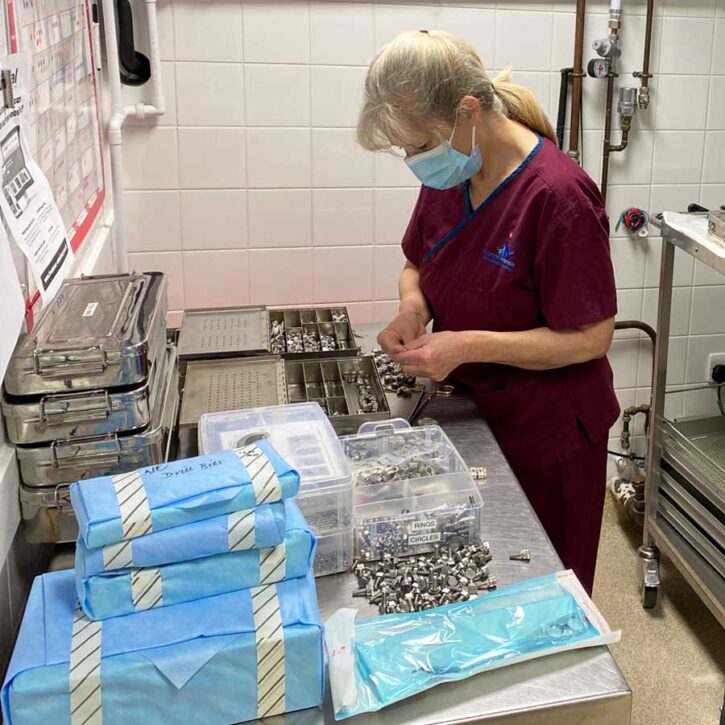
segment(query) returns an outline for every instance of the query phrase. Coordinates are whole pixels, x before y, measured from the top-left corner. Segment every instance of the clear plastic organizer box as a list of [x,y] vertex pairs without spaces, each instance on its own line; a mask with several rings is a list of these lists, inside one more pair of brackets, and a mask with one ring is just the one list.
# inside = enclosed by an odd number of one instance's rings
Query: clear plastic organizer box
[[353,538],[351,465],[343,453],[341,443],[324,411],[317,403],[301,403],[205,414],[199,420],[199,450],[202,454],[241,446],[266,437],[283,458],[300,473],[300,490],[297,501],[308,523],[318,538],[315,572],[318,576],[348,569],[352,563]]
[[355,556],[363,560],[376,560],[387,554],[405,556],[435,551],[436,546],[444,547],[472,544],[480,541],[483,500],[466,464],[443,430],[439,426],[413,427],[405,420],[397,419],[384,423],[369,423],[362,425],[358,434],[341,438],[343,449],[353,468],[354,500]]

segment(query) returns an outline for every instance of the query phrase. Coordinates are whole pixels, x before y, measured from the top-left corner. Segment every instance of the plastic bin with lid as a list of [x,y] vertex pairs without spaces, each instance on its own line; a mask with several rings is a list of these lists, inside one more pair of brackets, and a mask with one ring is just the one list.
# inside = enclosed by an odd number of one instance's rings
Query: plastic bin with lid
[[318,537],[352,527],[352,480],[350,464],[343,453],[341,444],[328,418],[317,403],[300,403],[202,415],[199,422],[199,451],[203,453],[229,449],[262,438],[268,438],[279,454],[300,473],[300,491],[298,495],[298,504],[311,528]]
[[355,531],[356,556],[366,560],[380,559],[385,553],[400,556],[414,555],[433,551],[436,546],[456,546],[480,542],[482,498],[465,462],[442,429],[437,426],[411,427],[407,420],[397,419],[386,423],[373,423],[362,425],[357,435],[342,437],[342,447],[353,468],[354,502],[353,512]]

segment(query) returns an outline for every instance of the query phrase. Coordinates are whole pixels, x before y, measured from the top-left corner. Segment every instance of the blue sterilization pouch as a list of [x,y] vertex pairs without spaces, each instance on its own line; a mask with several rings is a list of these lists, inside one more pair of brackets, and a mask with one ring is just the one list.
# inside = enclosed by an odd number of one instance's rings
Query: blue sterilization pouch
[[375,711],[444,682],[462,679],[484,671],[565,650],[607,644],[619,640],[619,632],[612,632],[571,571],[567,571],[516,583],[467,602],[448,605],[417,613],[388,615],[355,622],[353,610],[339,610],[326,622],[325,631],[332,694],[336,719],[344,719],[361,713]]
[[277,502],[256,507],[164,530],[134,539],[89,549],[80,538],[76,550],[76,567],[84,572],[85,576],[126,568],[141,568],[157,566],[201,558],[226,552],[273,547],[282,543],[285,535],[285,502]]
[[305,576],[312,567],[316,540],[295,502],[288,500],[284,502],[286,525],[283,543],[275,547],[237,551],[155,567],[119,569],[89,576],[83,567],[86,558],[81,540],[77,545],[76,568],[77,593],[86,616],[94,620],[120,616],[153,608],[163,607],[217,595],[225,592],[273,583],[285,579]]
[[260,441],[243,448],[165,463],[131,472],[77,482],[70,486],[71,499],[79,527],[79,534],[88,548],[95,548],[139,537],[163,530],[295,496],[299,488],[299,474],[281,458],[267,441]]
[[199,723],[223,725],[316,706],[322,701],[324,676],[321,628],[313,575],[302,578],[99,622],[90,622],[78,608],[72,571],[60,571],[38,577],[34,582],[2,691],[2,714],[7,725],[140,725],[165,725],[169,723]]

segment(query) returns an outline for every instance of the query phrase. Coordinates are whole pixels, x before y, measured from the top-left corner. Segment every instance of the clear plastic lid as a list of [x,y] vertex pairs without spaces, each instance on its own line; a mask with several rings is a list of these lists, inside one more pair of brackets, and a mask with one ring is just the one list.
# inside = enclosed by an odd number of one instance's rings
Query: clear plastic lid
[[264,407],[253,409],[203,414],[199,420],[199,454],[234,448],[266,437],[283,458],[300,473],[302,496],[314,493],[332,493],[339,488],[350,488],[352,484],[351,467],[343,452],[341,444],[328,418],[317,403],[301,403]]

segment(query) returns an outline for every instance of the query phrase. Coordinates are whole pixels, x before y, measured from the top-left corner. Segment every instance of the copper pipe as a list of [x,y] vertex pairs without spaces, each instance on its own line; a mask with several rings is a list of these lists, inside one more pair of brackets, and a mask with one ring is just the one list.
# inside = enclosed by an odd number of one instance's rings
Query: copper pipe
[[583,51],[586,7],[586,0],[577,0],[576,13],[575,45],[572,78],[572,93],[569,147],[569,155],[578,162],[579,156],[580,106],[582,92],[583,64]]
[[642,71],[634,72],[634,77],[639,78],[641,83],[641,89],[638,98],[639,107],[643,110],[648,108],[650,98],[649,93],[649,79],[652,77],[650,73],[650,64],[651,46],[653,26],[654,4],[654,0],[648,0],[647,7],[646,22],[644,44],[644,51]]
[[606,96],[605,117],[602,162],[600,189],[604,203],[606,203],[609,169],[609,160],[611,148],[612,112],[614,88],[614,83],[617,76],[616,72],[610,67],[606,80],[607,86]]

